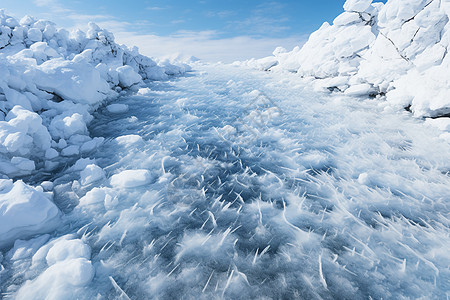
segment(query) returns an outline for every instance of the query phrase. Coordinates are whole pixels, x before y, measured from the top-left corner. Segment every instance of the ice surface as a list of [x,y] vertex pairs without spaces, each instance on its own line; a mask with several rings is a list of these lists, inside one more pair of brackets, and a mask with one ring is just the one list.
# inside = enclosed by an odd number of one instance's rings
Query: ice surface
[[[53,180],[55,200],[64,210],[65,215],[57,231],[18,243],[10,250],[5,250],[2,263],[8,275],[3,275],[0,287],[6,296],[14,298],[52,297],[90,299],[95,297],[132,299],[197,297],[235,299],[251,299],[261,297],[293,299],[299,295],[304,298],[445,298],[448,290],[448,228],[449,162],[450,144],[439,137],[438,130],[378,102],[339,94],[320,94],[313,91],[314,86],[300,83],[296,74],[267,73],[245,70],[235,66],[203,66],[195,75],[164,83],[149,83],[150,91],[120,98],[118,102],[129,106],[127,114],[112,114],[106,108],[99,111],[89,127],[93,134],[105,138],[102,145]],[[334,85],[345,85],[343,78],[334,80]],[[446,119],[435,119],[442,127]],[[139,121],[130,121],[130,115]]]

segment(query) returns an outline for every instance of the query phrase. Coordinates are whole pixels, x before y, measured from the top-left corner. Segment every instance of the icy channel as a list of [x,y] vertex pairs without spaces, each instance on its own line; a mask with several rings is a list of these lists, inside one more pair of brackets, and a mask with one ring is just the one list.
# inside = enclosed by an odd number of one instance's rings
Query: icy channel
[[0,254],[0,291],[5,298],[30,299],[294,299],[392,299],[412,298],[444,299],[450,295],[449,217],[450,185],[450,145],[439,137],[439,131],[424,126],[423,121],[414,119],[406,112],[394,112],[378,100],[318,95],[299,82],[295,75],[255,72],[236,67],[216,65],[200,67],[190,75],[167,82],[153,82],[136,94],[119,99],[116,106],[100,109],[90,129],[91,135],[106,138],[104,145],[73,167],[69,166],[53,178],[56,204],[64,214],[61,225],[52,233],[16,243],[15,247]]

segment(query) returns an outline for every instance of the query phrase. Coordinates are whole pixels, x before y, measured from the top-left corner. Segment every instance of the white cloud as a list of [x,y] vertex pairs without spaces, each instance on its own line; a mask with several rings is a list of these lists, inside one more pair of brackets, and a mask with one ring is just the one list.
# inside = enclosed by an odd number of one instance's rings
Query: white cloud
[[[224,38],[220,36],[224,33],[213,30],[199,31],[180,31],[169,36],[160,36],[149,34],[143,34],[139,31],[141,27],[149,28],[149,20],[139,20],[124,22],[113,16],[100,14],[82,14],[62,4],[61,0],[24,0],[29,2],[29,6],[37,17],[49,19],[69,29],[79,28],[86,31],[88,22],[95,22],[101,27],[107,29],[115,34],[117,42],[131,46],[138,46],[144,55],[155,57],[162,57],[174,54],[192,55],[206,61],[217,62],[215,61],[232,62],[238,60],[244,60],[252,58],[260,58],[270,55],[277,46],[282,46],[290,50],[295,46],[303,44],[306,39],[306,36],[293,36],[284,38],[268,38],[262,34],[258,37],[251,36],[250,30],[242,31],[241,36]],[[253,18],[271,9],[277,11],[280,4],[272,2],[265,6],[256,6]],[[254,19],[254,27],[266,28],[277,24],[271,17],[270,20]],[[249,24],[234,24],[248,27]],[[45,10],[39,13],[41,8]]]
[[57,0],[33,0],[33,3],[38,7],[43,7],[47,8],[52,12],[60,14],[61,13],[67,13],[72,12],[71,10],[65,7]]
[[115,35],[118,42],[132,46],[139,46],[140,52],[146,55],[156,57],[162,57],[174,54],[180,54],[194,56],[206,61],[217,62],[217,61],[228,62],[232,62],[238,60],[244,60],[252,58],[261,58],[270,55],[276,47],[281,46],[290,49],[298,45],[302,45],[306,40],[306,36],[302,36],[283,38],[256,38],[248,36],[241,36],[230,38],[215,38],[215,31],[192,32],[181,32],[176,35],[168,36],[144,35],[140,35],[124,32],[120,32]]
[[146,7],[146,10],[155,11],[157,11],[166,9],[168,8],[164,7],[153,6],[151,7]]
[[231,27],[242,32],[253,35],[265,36],[278,34],[286,31],[291,28],[285,24],[288,24],[289,18],[286,17],[283,12],[285,5],[279,2],[266,2],[257,6],[250,12],[250,16],[246,19],[229,22],[230,26]]

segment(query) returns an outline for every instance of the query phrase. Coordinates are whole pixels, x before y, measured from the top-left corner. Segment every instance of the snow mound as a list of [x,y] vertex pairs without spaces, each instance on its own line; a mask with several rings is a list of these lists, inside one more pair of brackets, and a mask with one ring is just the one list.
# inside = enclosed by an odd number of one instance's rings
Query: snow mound
[[37,278],[27,281],[19,290],[15,299],[78,299],[75,295],[91,282],[94,276],[95,270],[90,260],[91,254],[91,248],[80,239],[75,239],[69,235],[50,242],[43,246],[34,254],[32,259],[34,268],[47,267]]
[[38,188],[34,188],[26,184],[22,181],[18,181],[14,182],[11,180],[0,179],[0,248],[20,238],[27,238],[35,234],[48,232],[54,229],[59,222],[60,211],[51,200],[51,194],[47,194]]
[[80,180],[82,185],[87,185],[96,182],[105,178],[105,174],[102,168],[94,164],[90,164],[82,171],[80,173],[81,178]]
[[[447,54],[450,41],[450,8],[447,2],[416,0],[412,1],[388,0],[386,4],[364,0],[347,0],[344,5],[345,12],[338,16],[332,24],[324,23],[321,28],[312,34],[306,44],[301,48],[297,47],[289,52],[277,49],[273,56],[257,60],[251,60],[241,64],[263,70],[295,72],[304,77],[312,79],[317,90],[346,92],[350,96],[386,95],[387,102],[396,108],[407,108],[419,117],[440,117],[450,113],[450,58]],[[337,82],[332,78],[340,78]]]
[[110,180],[111,185],[116,188],[133,188],[145,185],[152,181],[153,177],[150,171],[146,170],[126,170],[112,176]]

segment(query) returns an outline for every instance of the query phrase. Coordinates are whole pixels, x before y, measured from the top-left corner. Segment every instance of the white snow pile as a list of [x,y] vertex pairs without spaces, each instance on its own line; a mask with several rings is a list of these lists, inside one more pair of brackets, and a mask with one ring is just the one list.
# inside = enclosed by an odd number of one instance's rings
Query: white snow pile
[[91,262],[91,248],[81,239],[77,239],[75,235],[67,235],[49,241],[49,235],[43,235],[27,241],[23,240],[17,240],[12,248],[7,255],[8,259],[14,262],[18,262],[31,257],[28,267],[31,272],[40,272],[39,276],[33,280],[27,280],[24,285],[20,288],[15,296],[15,299],[74,299],[74,294],[76,294],[91,282],[95,273],[94,268]]
[[[48,172],[58,167],[58,156],[76,156],[93,150],[102,140],[89,138],[87,126],[92,119],[91,113],[106,100],[116,97],[123,89],[132,87],[146,79],[159,80],[168,78],[168,76],[183,73],[184,69],[165,62],[163,68],[150,58],[140,55],[136,48],[132,49],[117,45],[112,34],[90,22],[88,32],[77,31],[70,33],[63,29],[57,29],[53,23],[26,16],[20,22],[8,16],[2,9],[0,15],[0,111],[0,172],[10,178],[32,174],[37,169],[45,168]],[[117,113],[126,111],[124,106],[115,105],[108,108]]]
[[[40,20],[27,16],[19,21],[7,15],[4,10],[0,10],[0,178],[4,178],[0,183],[0,247],[19,238],[24,238],[34,233],[48,231],[54,224],[59,215],[59,211],[53,203],[50,196],[20,181],[14,182],[8,179],[21,179],[25,176],[54,171],[62,167],[71,159],[86,156],[103,142],[103,138],[90,138],[87,127],[93,118],[92,113],[101,105],[117,97],[128,90],[137,91],[143,80],[165,80],[171,75],[181,74],[187,70],[186,66],[177,67],[166,61],[158,65],[154,60],[139,54],[137,48],[130,49],[115,43],[113,34],[90,22],[87,33],[78,30],[71,33],[63,29],[58,29],[52,22]],[[108,106],[108,110],[114,113],[122,113],[127,111],[128,107],[122,104],[113,104]],[[86,174],[84,184],[91,182],[100,176],[95,168],[90,170],[94,174]]]
[[52,194],[43,192],[42,188],[32,188],[20,180],[14,183],[12,180],[0,179],[0,247],[15,241],[18,236],[22,238],[30,237],[34,234],[51,230],[55,228],[59,219],[60,214],[59,210],[52,201]]
[[284,48],[277,48],[273,56],[257,60],[251,60],[243,63],[255,68],[274,71],[285,70],[297,73],[303,77],[312,79],[316,90],[331,91],[340,91],[350,96],[386,95],[387,102],[396,107],[410,109],[417,117],[440,117],[448,115],[450,111],[450,58],[447,54],[450,41],[450,5],[449,1],[429,0],[388,0],[386,4],[374,3],[370,0],[348,0],[344,5],[345,12],[338,16],[331,25],[325,22],[320,29],[313,33],[302,48],[297,47],[289,53]]

